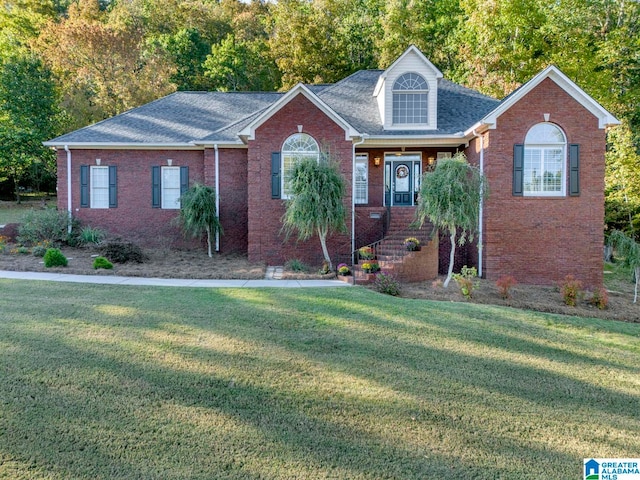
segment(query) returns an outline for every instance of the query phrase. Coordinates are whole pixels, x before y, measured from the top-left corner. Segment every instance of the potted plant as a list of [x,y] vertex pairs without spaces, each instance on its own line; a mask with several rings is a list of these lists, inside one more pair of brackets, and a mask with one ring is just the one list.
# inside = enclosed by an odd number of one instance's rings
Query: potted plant
[[351,274],[351,272],[349,268],[345,263],[342,263],[337,266],[337,270],[338,274],[343,276],[347,276]]
[[409,237],[404,240],[404,244],[405,248],[409,251],[416,251],[420,250],[420,242],[417,238],[413,237]]
[[364,273],[371,273],[372,269],[372,264],[368,262],[366,262],[362,264],[362,269]]
[[373,259],[375,255],[373,249],[368,246],[364,246],[366,247],[362,247],[358,250],[360,259],[367,260],[369,260]]
[[369,262],[371,266],[371,273],[375,273],[379,271],[380,271],[380,267],[377,261],[372,261],[370,262]]

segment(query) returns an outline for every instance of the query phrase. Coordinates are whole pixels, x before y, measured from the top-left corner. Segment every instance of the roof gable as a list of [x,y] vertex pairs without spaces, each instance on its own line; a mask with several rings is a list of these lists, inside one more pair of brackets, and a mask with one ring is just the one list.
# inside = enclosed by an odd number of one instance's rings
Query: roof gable
[[603,129],[608,126],[621,124],[618,120],[595,100],[573,82],[556,67],[552,65],[548,67],[522,86],[509,95],[492,111],[479,122],[488,125],[490,129],[495,129],[497,125],[498,117],[507,111],[526,95],[548,78],[555,83],[575,100],[586,109],[599,119],[599,128]]
[[238,134],[244,140],[251,140],[255,139],[255,131],[295,97],[302,95],[312,103],[320,110],[342,128],[345,132],[345,141],[361,135],[354,127],[307,87],[303,84],[299,83],[285,94],[281,98],[266,109],[241,130]]

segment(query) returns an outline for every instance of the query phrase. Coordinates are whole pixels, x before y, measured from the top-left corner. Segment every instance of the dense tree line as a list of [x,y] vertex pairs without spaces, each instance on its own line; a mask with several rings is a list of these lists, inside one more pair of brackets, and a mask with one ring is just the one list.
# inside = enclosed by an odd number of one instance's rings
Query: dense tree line
[[[276,2],[227,0],[0,0],[0,177],[18,185],[35,187],[53,174],[51,154],[38,146],[39,141],[111,116],[176,90],[260,90],[287,89],[298,82],[317,83],[334,82],[360,69],[387,67],[410,44],[416,44],[447,78],[501,98],[548,65],[555,64],[624,123],[610,132],[607,156],[607,225],[632,232],[640,231],[640,2],[633,0],[331,0],[280,0]],[[41,99],[31,103],[24,98],[37,96]]]

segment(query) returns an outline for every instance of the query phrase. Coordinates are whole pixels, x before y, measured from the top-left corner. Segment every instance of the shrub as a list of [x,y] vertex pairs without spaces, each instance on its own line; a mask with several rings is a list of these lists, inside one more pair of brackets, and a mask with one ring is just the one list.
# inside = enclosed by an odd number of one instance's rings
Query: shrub
[[96,244],[100,244],[106,237],[106,232],[98,228],[88,227],[83,227],[79,235],[78,241],[80,245]]
[[138,263],[143,263],[148,259],[140,247],[134,243],[115,240],[107,243],[101,246],[100,252],[104,257],[108,258],[115,263],[125,263],[129,262]]
[[46,254],[47,249],[48,248],[43,245],[37,245],[32,248],[32,255],[41,258]]
[[466,265],[462,267],[460,274],[453,274],[452,277],[457,284],[460,289],[460,291],[465,298],[470,299],[473,295],[473,291],[477,286],[476,277],[477,279],[477,271],[475,267],[467,267]]
[[[68,233],[68,213],[63,211],[59,211],[52,209],[47,209],[43,210],[31,210],[24,215],[22,224],[18,230],[18,241],[25,245],[34,245],[40,242],[47,241],[57,245],[69,243],[71,239]],[[72,231],[77,228],[77,221],[72,220]]]
[[289,259],[285,264],[285,268],[290,271],[297,272],[307,272],[309,269],[309,267],[299,259]]
[[417,238],[413,237],[409,237],[404,240],[404,244],[405,248],[409,251],[416,251],[420,249],[420,242]]
[[8,241],[7,237],[1,236],[0,234],[0,253],[4,252],[6,245]]
[[608,304],[608,295],[607,291],[604,287],[600,287],[595,289],[590,299],[589,298],[589,303],[593,305],[599,309],[602,310],[606,309]]
[[93,263],[93,268],[96,269],[113,269],[113,265],[107,258],[100,256],[96,257]]
[[372,268],[372,264],[370,262],[366,262],[362,264],[361,267],[364,272],[371,272]]
[[582,298],[583,294],[583,286],[582,282],[578,280],[572,275],[567,275],[564,280],[560,284],[560,290],[564,303],[569,306],[576,306],[578,301]]
[[56,248],[48,248],[44,256],[44,265],[48,268],[52,267],[61,266],[66,267],[68,264],[68,260],[60,250]]
[[30,251],[27,247],[23,246],[18,246],[11,250],[11,253],[25,255],[30,253]]
[[439,289],[443,287],[443,281],[440,279],[436,279],[431,284],[433,289]]
[[385,272],[381,272],[376,275],[374,282],[374,287],[378,292],[394,296],[398,296],[400,293],[400,285],[398,281],[394,275]]
[[511,298],[511,291],[510,293],[511,288],[515,286],[517,283],[516,279],[512,275],[507,275],[499,278],[495,283],[499,291],[500,296],[504,299],[508,299]]
[[331,269],[329,263],[326,262],[328,261],[324,261],[321,268],[318,273],[321,275],[326,275],[330,273],[331,271]]
[[371,272],[374,273],[380,271],[380,267],[378,262],[376,261],[372,261],[370,262],[371,268]]

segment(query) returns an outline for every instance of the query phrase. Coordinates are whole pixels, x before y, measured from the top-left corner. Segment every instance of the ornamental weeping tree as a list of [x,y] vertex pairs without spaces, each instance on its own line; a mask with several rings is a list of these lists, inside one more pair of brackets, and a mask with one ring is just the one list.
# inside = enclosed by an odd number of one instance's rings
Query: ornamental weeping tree
[[320,241],[324,258],[331,270],[333,266],[326,245],[327,236],[332,233],[346,233],[345,217],[346,213],[343,202],[346,192],[346,187],[344,179],[339,172],[337,165],[329,161],[317,161],[309,159],[298,162],[293,166],[290,186],[291,195],[286,205],[286,211],[282,218],[284,230],[287,236],[297,231],[299,240],[304,241],[317,233]]
[[417,222],[421,227],[428,219],[436,229],[448,233],[451,245],[448,274],[443,286],[447,287],[452,277],[456,244],[462,246],[468,241],[472,241],[478,228],[479,210],[481,198],[487,195],[487,184],[486,180],[478,168],[469,164],[463,153],[458,153],[453,158],[439,160],[433,172],[424,173],[420,190],[418,206],[416,213]]
[[211,237],[218,232],[222,234],[222,228],[217,215],[215,190],[211,187],[199,184],[195,184],[182,194],[180,198],[180,202],[181,206],[179,220],[185,234],[189,234],[193,237],[200,237],[204,231],[207,234],[208,256],[212,257]]
[[633,303],[637,303],[638,289],[638,285],[640,281],[640,246],[635,240],[619,230],[615,230],[609,235],[608,244],[615,249],[617,254],[624,258],[624,264],[631,269],[634,275],[635,279],[634,298]]

